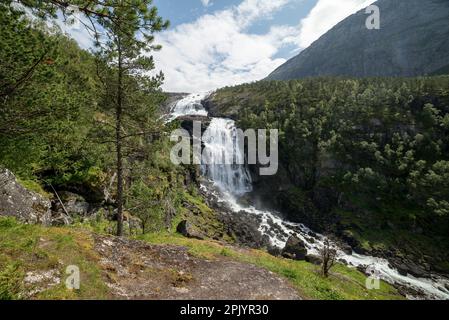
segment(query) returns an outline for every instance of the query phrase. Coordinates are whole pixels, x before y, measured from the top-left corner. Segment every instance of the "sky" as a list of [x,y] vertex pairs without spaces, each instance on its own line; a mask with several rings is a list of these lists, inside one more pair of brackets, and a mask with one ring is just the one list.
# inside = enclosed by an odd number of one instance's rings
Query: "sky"
[[[165,75],[164,90],[168,92],[184,92],[193,93],[210,91],[221,87],[255,81],[262,79],[290,58],[298,54],[343,19],[374,2],[374,0],[154,0],[154,5],[158,7],[160,16],[170,21],[171,25],[169,29],[156,35],[156,43],[162,45],[162,50],[153,53],[157,71],[161,70]],[[83,48],[88,48],[92,43],[82,25],[63,28],[76,39]]]

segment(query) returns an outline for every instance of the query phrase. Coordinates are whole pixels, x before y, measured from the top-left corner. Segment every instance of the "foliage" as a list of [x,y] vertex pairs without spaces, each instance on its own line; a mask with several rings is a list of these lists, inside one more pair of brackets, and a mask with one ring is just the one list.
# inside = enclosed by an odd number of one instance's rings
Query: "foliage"
[[[448,183],[449,139],[449,76],[409,79],[352,79],[322,78],[288,81],[264,81],[220,89],[211,97],[211,104],[218,113],[236,117],[241,128],[276,128],[280,130],[279,139],[280,170],[277,178],[269,180],[279,184],[279,192],[274,192],[275,205],[292,220],[308,223],[312,227],[325,231],[329,225],[335,225],[334,230],[339,228],[355,230],[360,238],[377,233],[376,244],[382,235],[385,239],[398,234],[397,228],[408,232],[410,243],[422,232],[426,237],[427,253],[440,246],[442,236],[448,244],[449,226],[449,187]],[[436,255],[445,259],[447,248]]]
[[21,272],[17,263],[10,263],[0,270],[0,300],[15,300],[20,299],[20,295],[23,289],[22,287],[23,273]]
[[423,214],[446,215],[448,193],[447,178],[449,154],[449,125],[449,77],[435,77],[411,79],[314,79],[283,82],[271,82],[265,81],[219,90],[212,99],[224,113],[232,106],[239,106],[239,124],[245,128],[278,128],[280,132],[280,161],[289,173],[294,185],[304,190],[316,190],[320,187],[332,188],[336,193],[367,195],[380,206],[384,203],[402,201],[421,208]]

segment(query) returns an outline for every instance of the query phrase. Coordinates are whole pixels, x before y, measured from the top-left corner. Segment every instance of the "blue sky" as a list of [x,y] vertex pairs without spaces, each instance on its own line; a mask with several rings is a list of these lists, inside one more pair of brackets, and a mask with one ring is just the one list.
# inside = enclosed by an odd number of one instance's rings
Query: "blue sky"
[[[213,90],[221,87],[264,79],[269,73],[308,46],[341,20],[374,2],[374,0],[154,0],[154,4],[158,7],[160,15],[171,22],[171,26],[168,30],[156,35],[156,43],[161,44],[163,48],[160,52],[153,53],[156,63],[157,71],[162,70],[166,78],[163,89],[173,92],[201,92]],[[83,28],[65,28],[85,49],[90,43],[89,38]]]

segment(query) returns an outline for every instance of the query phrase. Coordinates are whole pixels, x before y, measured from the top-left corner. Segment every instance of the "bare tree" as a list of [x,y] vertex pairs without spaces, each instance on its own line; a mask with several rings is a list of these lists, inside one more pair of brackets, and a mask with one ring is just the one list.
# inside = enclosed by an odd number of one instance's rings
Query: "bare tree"
[[336,262],[338,257],[338,255],[337,251],[327,238],[326,239],[323,246],[320,250],[319,252],[322,260],[322,267],[321,271],[323,276],[327,277],[329,276],[329,272]]

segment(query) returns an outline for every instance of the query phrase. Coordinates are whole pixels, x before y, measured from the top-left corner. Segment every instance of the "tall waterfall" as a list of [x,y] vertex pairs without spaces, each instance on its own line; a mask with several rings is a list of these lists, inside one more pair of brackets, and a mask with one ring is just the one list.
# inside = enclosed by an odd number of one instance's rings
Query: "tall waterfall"
[[[306,245],[309,254],[317,254],[327,237],[313,232],[302,224],[285,221],[275,213],[258,209],[253,206],[243,206],[239,204],[236,198],[252,190],[251,178],[245,166],[237,163],[243,163],[244,152],[239,147],[235,123],[232,119],[213,118],[209,127],[203,135],[204,150],[203,154],[205,162],[201,167],[203,175],[212,181],[218,188],[220,192],[220,199],[233,211],[237,213],[243,211],[260,217],[261,223],[258,231],[270,238],[272,245],[280,248],[284,246],[290,236],[294,235],[303,240]],[[348,254],[338,249],[339,260],[352,267],[367,266],[376,271],[380,278],[390,283],[412,288],[421,292],[429,298],[440,299],[449,299],[449,291],[445,287],[449,282],[446,278],[436,275],[426,279],[416,278],[410,275],[404,276],[391,266],[386,259],[356,254],[357,253]],[[196,115],[207,116],[208,114],[201,103],[208,94],[192,94],[179,101],[172,110],[171,120],[184,115]]]
[[242,195],[252,191],[252,181],[245,165],[245,161],[244,150],[241,150],[236,126],[234,121],[229,119],[213,118],[209,126],[203,135],[203,141],[204,145],[203,158],[202,173],[216,184],[222,191],[237,195]]

